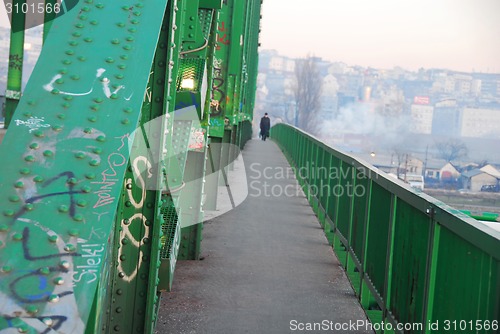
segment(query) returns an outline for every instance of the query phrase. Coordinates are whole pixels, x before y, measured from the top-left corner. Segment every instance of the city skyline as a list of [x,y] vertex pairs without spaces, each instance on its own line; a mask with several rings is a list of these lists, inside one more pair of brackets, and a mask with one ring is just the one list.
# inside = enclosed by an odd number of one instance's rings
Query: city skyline
[[338,61],[361,66],[388,69],[398,66],[411,70],[422,68],[440,68],[466,72],[500,73],[500,45],[495,42],[500,36],[500,22],[496,17],[500,10],[500,0],[481,0],[477,2],[466,0],[441,0],[437,2],[432,0],[410,1],[387,0],[376,2],[365,0],[342,1],[336,0],[316,0],[305,5],[297,0],[264,0],[262,14],[261,49],[274,49],[282,55],[297,58],[313,55],[332,61]]

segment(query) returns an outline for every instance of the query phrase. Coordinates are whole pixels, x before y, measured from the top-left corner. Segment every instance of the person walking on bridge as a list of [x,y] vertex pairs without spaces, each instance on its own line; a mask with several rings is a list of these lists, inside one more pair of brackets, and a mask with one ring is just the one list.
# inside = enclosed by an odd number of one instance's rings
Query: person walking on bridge
[[271,126],[270,123],[270,118],[268,117],[268,113],[265,113],[263,117],[261,119],[260,126],[261,138],[264,142],[268,136],[269,138],[269,131]]

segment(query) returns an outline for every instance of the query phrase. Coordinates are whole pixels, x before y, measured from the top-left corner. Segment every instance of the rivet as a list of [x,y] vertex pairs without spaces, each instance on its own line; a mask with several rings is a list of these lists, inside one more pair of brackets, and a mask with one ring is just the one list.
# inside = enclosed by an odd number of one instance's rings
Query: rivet
[[142,8],[144,6],[143,3],[137,3],[134,5],[138,8]]
[[47,327],[51,327],[53,324],[53,320],[51,318],[47,317],[46,317],[42,319],[42,321]]
[[127,5],[123,5],[121,8],[126,11],[127,11],[131,8]]
[[7,265],[3,266],[2,266],[0,270],[0,271],[4,273],[8,273],[12,271],[12,267]]
[[23,235],[20,233],[15,233],[12,235],[12,239],[15,241],[21,241],[23,239]]
[[79,222],[83,221],[84,218],[83,215],[79,214],[75,214],[73,218],[74,220]]
[[61,106],[66,109],[70,107],[71,105],[71,104],[67,102],[63,102]]
[[66,101],[72,101],[73,100],[73,96],[67,95],[62,98]]
[[[69,65],[72,64],[72,61],[68,59],[64,59],[63,61],[62,59],[62,63],[65,65]],[[52,92],[54,95],[54,90]]]
[[87,16],[83,14],[79,16],[79,20],[80,19],[84,21],[87,20]]
[[104,60],[108,63],[113,63],[114,61],[115,60],[111,57],[108,57]]
[[19,196],[15,195],[13,195],[9,197],[9,201],[14,202],[18,202],[20,200]]
[[49,275],[50,273],[50,269],[47,267],[43,267],[39,269],[39,273],[43,275]]
[[132,45],[126,44],[123,46],[123,49],[129,51],[127,50],[131,50],[132,47],[130,46]]
[[53,294],[49,296],[48,301],[52,303],[57,303],[59,300],[59,296],[55,294]]
[[90,161],[89,164],[89,165],[94,166],[99,166],[100,162],[100,161],[94,159]]
[[5,216],[10,217],[14,215],[14,211],[10,209],[6,210],[5,209],[4,214]]
[[97,154],[101,154],[103,150],[102,149],[102,148],[97,147],[93,149],[93,153]]
[[95,179],[96,175],[93,173],[88,173],[84,176],[88,179]]
[[59,212],[63,213],[67,213],[69,211],[68,206],[64,205],[60,205],[58,209]]
[[31,144],[30,144],[29,148],[32,149],[36,150],[37,149],[39,148],[39,144],[37,143],[33,143]]
[[124,77],[124,75],[122,74],[117,74],[116,73],[115,78],[119,79],[123,79]]
[[85,37],[83,40],[88,43],[92,42],[94,40],[90,37]]
[[144,238],[143,241],[143,243],[148,244],[149,242],[149,238]]
[[27,112],[23,113],[24,116],[29,118],[30,116],[31,118],[32,114],[31,112]]
[[100,3],[99,3],[95,5],[98,9],[100,9],[104,8],[104,4]]
[[124,64],[120,64],[117,66],[118,68],[124,70],[122,69],[126,69],[127,66]]
[[126,245],[130,242],[129,241],[127,238],[123,238],[121,242],[122,242],[123,245]]
[[83,24],[79,22],[75,24],[75,27],[79,29],[80,29],[84,28],[84,24]]
[[68,232],[69,235],[73,237],[75,237],[79,235],[79,230],[77,229],[70,229]]
[[132,205],[131,201],[126,201],[125,204],[126,207],[131,207]]
[[58,237],[57,235],[56,235],[50,235],[48,238],[49,242],[55,243],[56,241],[57,243]]
[[130,123],[129,119],[126,118],[122,120],[121,123],[125,125],[129,124]]
[[21,181],[19,181],[15,183],[14,186],[14,187],[18,188],[22,188],[24,187],[24,183]]
[[57,95],[61,92],[57,89],[52,89],[51,92],[53,95]]
[[8,231],[8,226],[5,224],[0,224],[0,232],[4,232]]
[[119,295],[122,295],[123,294],[123,290],[121,289],[117,289],[116,293]]
[[147,205],[147,208],[152,208],[153,207],[153,203],[147,203],[146,207]]
[[136,16],[140,16],[141,14],[141,12],[139,11],[135,11],[132,13]]
[[134,27],[132,27],[128,29],[129,32],[134,33],[138,30]]
[[84,186],[81,188],[82,192],[86,193],[90,193],[92,190],[90,186]]
[[122,272],[121,272],[117,275],[121,278],[125,277],[125,274]]
[[116,25],[121,28],[125,26],[126,25],[122,22],[118,22]]
[[73,80],[79,80],[80,78],[80,76],[76,74],[72,75],[69,77]]
[[17,326],[18,332],[23,333],[27,333],[29,330],[29,326],[26,324],[20,324],[18,328]]
[[64,82],[65,81],[61,78],[58,79],[54,82],[58,84],[63,84]]
[[53,152],[49,150],[47,150],[43,152],[43,155],[46,157],[51,157],[53,156]]
[[59,265],[60,265],[60,267],[67,269],[71,268],[70,267],[70,263],[68,261],[62,260],[64,261],[61,261]]
[[26,311],[29,313],[34,314],[38,312],[38,307],[34,305],[29,305],[26,307]]
[[117,313],[121,313],[122,312],[122,308],[121,307],[117,307],[116,310]]
[[90,7],[88,6],[83,6],[81,10],[85,12],[89,12],[90,11]]
[[74,154],[75,158],[79,159],[83,159],[85,156],[86,155],[82,152],[78,152]]
[[89,116],[91,117],[88,117],[88,121],[93,122],[93,123],[97,121],[97,117],[93,116]]
[[115,325],[114,328],[115,331],[120,331],[120,326],[119,325]]
[[78,200],[77,203],[78,206],[82,207],[86,207],[87,205],[87,201],[83,200]]
[[81,36],[81,32],[76,31],[76,33],[75,31],[72,35],[75,37],[80,37]]
[[[65,54],[70,55],[74,55],[75,51],[74,53],[74,50],[67,50],[66,49]],[[57,83],[57,80],[56,81]]]
[[120,40],[115,38],[116,39],[112,39],[111,42],[112,44],[116,44],[115,45],[120,43]]
[[132,19],[131,21],[130,19],[130,23],[135,24],[139,24],[140,21],[136,19]]
[[62,131],[63,127],[62,129],[62,126],[58,125],[54,125],[53,127],[52,125],[52,130],[56,132],[58,132]]
[[95,139],[99,142],[104,142],[105,140],[105,136],[99,136]]
[[124,225],[129,225],[130,223],[129,219],[124,219],[123,222]]
[[119,96],[115,93],[114,93],[110,95],[110,98],[113,99],[117,99],[118,97]]
[[126,260],[126,256],[125,255],[121,255],[120,258],[121,261],[125,261]]
[[86,61],[86,57],[84,56],[80,56],[77,58],[78,60],[84,62],[82,61]]
[[103,101],[103,99],[101,98],[95,98],[93,101],[97,103],[102,103]]
[[42,130],[35,130],[33,133],[35,137],[40,137],[38,138],[44,137],[44,134]]
[[90,23],[92,25],[97,25],[98,23],[98,21],[96,20],[91,20]]
[[59,73],[62,74],[66,74],[68,72],[67,68],[63,68],[59,70]]
[[38,175],[34,177],[33,180],[34,182],[39,183],[43,182],[44,180],[44,178],[42,176]]
[[131,42],[135,40],[136,39],[132,36],[127,36],[126,39],[126,41]]
[[76,247],[75,246],[71,244],[67,244],[64,249],[64,250],[68,252],[72,252],[76,251]]
[[28,211],[32,211],[34,209],[34,205],[32,203],[28,203],[25,205],[25,209]]
[[190,37],[191,38],[195,37],[194,36],[194,34],[191,33],[187,35]]

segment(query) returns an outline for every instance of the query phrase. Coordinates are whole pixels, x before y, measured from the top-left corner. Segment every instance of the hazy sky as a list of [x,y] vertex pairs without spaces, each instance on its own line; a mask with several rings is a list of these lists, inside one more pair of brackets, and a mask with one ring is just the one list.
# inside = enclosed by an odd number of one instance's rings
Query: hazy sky
[[[281,54],[293,57],[301,57],[311,54],[333,61],[343,61],[349,64],[385,68],[400,66],[410,69],[437,67],[466,71],[500,72],[500,0],[308,0],[264,0],[261,39],[262,49],[277,49]],[[8,26],[5,8],[0,5],[0,26]]]
[[352,65],[370,66],[378,68],[389,68],[400,66],[411,69],[438,67],[470,72],[477,71],[500,73],[500,0],[311,0],[306,2],[302,0],[264,0],[261,39],[261,49],[276,49],[281,54],[296,57],[303,57],[310,54],[334,61],[342,61]]

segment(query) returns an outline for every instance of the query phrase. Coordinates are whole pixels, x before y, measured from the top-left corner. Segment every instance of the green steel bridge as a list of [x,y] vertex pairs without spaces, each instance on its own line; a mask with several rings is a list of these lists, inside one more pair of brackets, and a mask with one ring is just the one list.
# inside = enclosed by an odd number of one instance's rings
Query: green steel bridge
[[[42,52],[25,89],[21,92],[24,36],[27,14],[33,2],[14,0],[12,4],[10,49],[5,111],[6,134],[0,147],[0,156],[6,159],[0,172],[0,333],[155,333],[161,301],[175,286],[174,273],[178,260],[199,260],[203,243],[204,211],[215,210],[220,186],[228,186],[233,164],[251,137],[257,75],[261,1],[211,0],[129,0],[117,2],[89,0],[57,2],[53,0],[39,1],[44,29]],[[471,217],[386,176],[368,164],[332,148],[299,129],[281,123],[272,128],[271,137],[287,159],[330,244],[349,279],[359,304],[372,324],[449,323],[437,331],[427,325],[419,329],[379,329],[377,333],[498,333],[500,314],[500,233]],[[365,191],[354,196],[347,190],[362,187]]]

